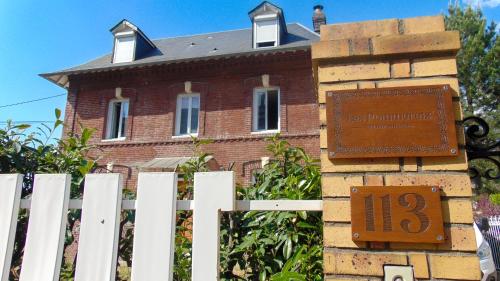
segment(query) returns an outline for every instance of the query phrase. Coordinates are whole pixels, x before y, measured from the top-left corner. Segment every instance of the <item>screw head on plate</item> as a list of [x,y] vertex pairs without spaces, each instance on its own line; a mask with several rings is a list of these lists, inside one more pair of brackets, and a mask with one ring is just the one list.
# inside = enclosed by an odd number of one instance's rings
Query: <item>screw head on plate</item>
[[334,95],[330,92],[328,92],[328,96],[330,97]]
[[335,152],[331,152],[329,153],[330,157],[334,157],[336,153]]
[[457,152],[458,151],[454,148],[450,149],[450,151],[452,154],[456,154]]
[[359,238],[360,234],[359,236],[359,233],[353,233],[353,237],[355,238]]
[[439,241],[442,241],[443,240],[443,236],[441,235],[437,235],[436,239]]
[[438,188],[436,187],[432,187],[431,191],[433,192],[437,192],[438,190]]
[[355,188],[352,188],[352,192],[356,193],[358,191],[357,188],[353,187]]

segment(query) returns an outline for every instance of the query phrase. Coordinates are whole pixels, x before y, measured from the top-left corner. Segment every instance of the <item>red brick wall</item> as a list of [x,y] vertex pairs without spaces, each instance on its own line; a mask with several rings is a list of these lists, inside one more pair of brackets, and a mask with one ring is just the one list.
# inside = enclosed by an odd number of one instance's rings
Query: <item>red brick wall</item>
[[[227,168],[230,162],[235,162],[234,168],[240,180],[249,180],[251,163],[269,154],[265,151],[265,135],[252,133],[252,110],[253,88],[262,86],[262,74],[270,75],[270,86],[280,87],[281,110],[280,115],[281,135],[295,145],[300,146],[315,157],[319,157],[319,131],[318,108],[313,88],[312,69],[309,51],[297,51],[293,53],[255,56],[251,57],[176,64],[131,70],[84,74],[69,77],[71,82],[66,109],[65,132],[78,131],[78,123],[97,129],[92,141],[102,149],[100,163],[114,162],[116,171],[125,172],[128,186],[133,188],[136,177],[137,169],[120,167],[147,161],[157,157],[191,156],[190,138],[174,138],[176,103],[177,95],[184,92],[184,81],[191,81],[193,92],[200,93],[201,100],[199,126],[199,138],[211,138],[215,143],[205,146],[204,150],[213,153],[218,163]],[[108,103],[114,97],[115,87],[123,87],[123,96],[130,99],[129,117],[127,128],[127,137],[125,141],[108,142],[104,141]]]

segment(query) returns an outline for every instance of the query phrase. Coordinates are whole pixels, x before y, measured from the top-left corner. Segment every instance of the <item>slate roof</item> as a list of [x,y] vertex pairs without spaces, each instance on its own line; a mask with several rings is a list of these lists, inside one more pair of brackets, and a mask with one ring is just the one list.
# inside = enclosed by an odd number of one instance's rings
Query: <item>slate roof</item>
[[310,48],[311,43],[319,40],[319,35],[300,24],[297,23],[287,24],[288,33],[279,47],[253,49],[251,28],[178,37],[152,40],[157,47],[143,58],[131,62],[121,63],[112,63],[112,54],[110,53],[86,63],[66,69],[50,73],[39,74],[43,77],[63,87],[68,87],[68,75],[81,73],[96,72],[155,65],[197,60],[213,59],[225,57],[262,54],[266,53],[281,52],[293,50]]

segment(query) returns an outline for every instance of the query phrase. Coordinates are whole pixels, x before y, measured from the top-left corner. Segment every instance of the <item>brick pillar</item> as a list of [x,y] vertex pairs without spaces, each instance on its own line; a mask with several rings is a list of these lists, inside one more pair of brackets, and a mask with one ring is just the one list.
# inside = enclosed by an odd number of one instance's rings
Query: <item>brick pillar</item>
[[[460,47],[459,34],[453,31],[445,31],[443,16],[424,17],[327,25],[321,26],[321,41],[312,45],[312,57],[320,110],[321,137],[320,141],[324,212],[324,268],[325,280],[382,280],[384,264],[399,265],[413,265],[416,278],[420,280],[432,279],[480,280],[480,272],[476,249],[471,200],[472,193],[470,180],[467,174],[467,161],[464,149],[464,134],[460,122],[462,114],[458,95],[452,99],[456,114],[458,141],[460,149],[458,157],[389,158],[345,159],[329,160],[327,152],[327,128],[325,104],[326,91],[352,89],[395,87],[405,86],[447,84],[459,93],[455,56]],[[353,242],[351,238],[350,211],[350,187],[359,185],[384,186],[415,185],[437,185],[443,189],[441,200],[446,237],[446,244],[387,243]]]

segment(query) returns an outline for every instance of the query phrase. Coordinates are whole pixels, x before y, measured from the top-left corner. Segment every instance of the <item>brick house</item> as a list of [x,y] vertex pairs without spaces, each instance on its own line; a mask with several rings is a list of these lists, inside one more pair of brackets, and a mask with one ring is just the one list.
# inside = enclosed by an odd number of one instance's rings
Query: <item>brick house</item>
[[173,170],[192,155],[190,147],[192,135],[204,139],[212,139],[213,143],[205,146],[204,150],[213,154],[215,169],[233,168],[240,182],[248,182],[255,170],[260,168],[267,155],[265,138],[278,132],[290,143],[304,148],[307,152],[316,157],[320,155],[318,109],[312,74],[310,44],[319,40],[319,35],[298,23],[287,24],[282,9],[265,1],[249,12],[251,27],[244,29],[153,40],[129,21],[123,20],[110,30],[115,38],[111,53],[81,65],[41,76],[68,90],[65,120],[64,135],[70,132],[79,133],[79,123],[86,127],[97,128],[91,142],[102,150],[100,164],[116,172],[124,172],[127,186],[133,187],[138,170]]

